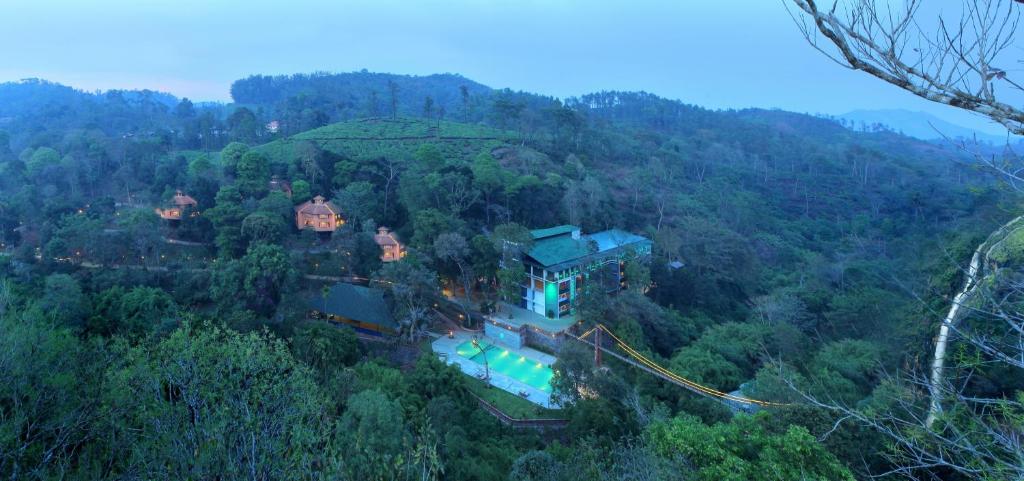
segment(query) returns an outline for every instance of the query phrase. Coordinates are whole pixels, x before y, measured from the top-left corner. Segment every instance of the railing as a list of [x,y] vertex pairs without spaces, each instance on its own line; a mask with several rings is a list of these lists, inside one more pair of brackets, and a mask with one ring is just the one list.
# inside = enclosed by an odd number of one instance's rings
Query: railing
[[515,429],[532,429],[541,430],[564,429],[570,422],[566,419],[532,419],[528,418],[522,419],[512,417],[495,406],[489,403],[477,395],[473,394],[482,408],[497,419],[503,424],[510,426]]

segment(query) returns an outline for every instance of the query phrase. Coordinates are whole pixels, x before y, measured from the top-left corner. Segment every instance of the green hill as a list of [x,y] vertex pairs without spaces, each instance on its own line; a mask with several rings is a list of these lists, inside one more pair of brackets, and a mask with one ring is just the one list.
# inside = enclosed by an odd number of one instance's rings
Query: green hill
[[336,123],[271,142],[256,149],[277,162],[293,157],[295,147],[303,142],[313,142],[324,151],[355,160],[363,160],[386,155],[412,155],[423,143],[431,143],[438,147],[446,158],[456,158],[469,159],[486,149],[491,149],[505,145],[513,137],[512,133],[484,126],[444,121],[404,118],[394,119],[370,118]]

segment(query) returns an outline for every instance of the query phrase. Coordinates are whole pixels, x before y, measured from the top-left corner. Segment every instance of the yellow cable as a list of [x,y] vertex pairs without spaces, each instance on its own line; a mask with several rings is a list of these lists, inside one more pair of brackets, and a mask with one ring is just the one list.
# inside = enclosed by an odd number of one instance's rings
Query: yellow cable
[[788,404],[759,400],[737,396],[719,391],[699,384],[683,377],[659,365],[634,349],[619,338],[606,327],[602,324],[587,332],[588,336],[595,328],[600,328],[609,335],[631,356],[650,368],[680,383],[706,394],[716,397],[743,403],[754,404],[765,406],[784,406]]

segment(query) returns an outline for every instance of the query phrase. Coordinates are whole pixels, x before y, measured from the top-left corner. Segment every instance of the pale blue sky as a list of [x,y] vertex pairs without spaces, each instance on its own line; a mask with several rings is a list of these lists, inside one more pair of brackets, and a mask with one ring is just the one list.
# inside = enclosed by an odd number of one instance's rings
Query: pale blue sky
[[536,0],[493,1],[471,0],[434,1],[226,0],[0,0],[0,81],[40,77],[88,90],[118,88],[151,88],[198,100],[228,100],[231,81],[252,74],[367,70],[411,74],[455,72],[493,87],[507,87],[563,97],[601,90],[642,90],[712,108],[774,107],[801,112],[839,114],[856,109],[900,108],[926,111],[956,123],[998,132],[981,119],[924,101],[858,73],[841,68],[806,45],[780,0],[693,1],[689,0],[576,1]]

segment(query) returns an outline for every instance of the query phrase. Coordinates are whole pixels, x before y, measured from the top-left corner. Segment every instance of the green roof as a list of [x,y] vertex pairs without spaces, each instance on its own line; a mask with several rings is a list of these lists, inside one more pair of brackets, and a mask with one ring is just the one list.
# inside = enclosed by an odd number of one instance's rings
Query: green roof
[[594,252],[590,247],[588,241],[584,239],[575,239],[568,235],[560,235],[541,239],[536,241],[527,255],[545,267],[570,261],[584,257]]
[[563,225],[545,229],[533,230],[530,235],[536,240],[527,255],[543,267],[547,268],[552,266],[565,267],[561,265],[576,262],[595,254],[610,254],[631,246],[640,247],[644,245],[650,245],[651,241],[643,237],[616,229],[609,230],[589,235],[583,235],[578,239],[574,239],[571,233],[580,228],[570,225]]
[[538,240],[559,235],[568,234],[575,230],[579,229],[578,227],[571,225],[562,225],[543,229],[530,230],[531,236],[534,240]]
[[314,296],[309,302],[310,308],[324,313],[362,322],[370,323],[397,330],[397,325],[392,319],[383,296],[383,290],[343,283],[338,283],[331,287],[328,292],[326,298],[321,295]]

